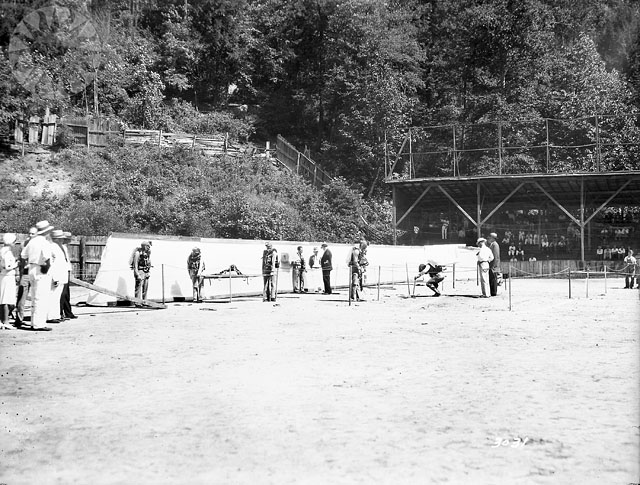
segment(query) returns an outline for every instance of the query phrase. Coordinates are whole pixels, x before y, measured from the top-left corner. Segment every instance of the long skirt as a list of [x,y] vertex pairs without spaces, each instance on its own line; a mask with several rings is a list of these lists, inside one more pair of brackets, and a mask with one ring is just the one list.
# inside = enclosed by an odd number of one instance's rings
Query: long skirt
[[16,301],[16,296],[17,290],[14,273],[12,271],[8,273],[0,276],[0,305],[5,304],[11,305],[15,305]]

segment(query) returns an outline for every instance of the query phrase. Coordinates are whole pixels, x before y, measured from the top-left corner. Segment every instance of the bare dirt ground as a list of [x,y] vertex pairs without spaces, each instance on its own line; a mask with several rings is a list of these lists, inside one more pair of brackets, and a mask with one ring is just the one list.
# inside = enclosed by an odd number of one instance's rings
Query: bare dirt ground
[[439,298],[408,298],[406,285],[383,289],[378,302],[375,288],[368,291],[368,301],[348,307],[346,290],[337,295],[281,295],[275,305],[246,297],[229,303],[171,304],[167,310],[141,310],[125,308],[77,308],[79,319],[57,325],[52,332],[2,331],[0,337],[0,484],[308,483],[315,484],[387,483],[518,484],[625,484],[639,482],[640,291],[623,289],[622,279],[609,280],[606,295],[602,281],[591,281],[588,299],[583,282],[574,282],[572,299],[567,299],[567,280],[515,280],[511,312],[507,292],[491,299],[479,299],[475,282],[458,283]]

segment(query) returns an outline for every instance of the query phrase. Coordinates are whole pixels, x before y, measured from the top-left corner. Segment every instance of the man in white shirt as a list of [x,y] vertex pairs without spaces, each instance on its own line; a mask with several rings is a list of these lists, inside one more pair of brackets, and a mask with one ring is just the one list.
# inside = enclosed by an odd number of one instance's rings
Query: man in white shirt
[[28,245],[24,247],[21,253],[21,257],[26,260],[29,268],[29,279],[31,287],[32,308],[31,313],[31,321],[29,326],[23,325],[24,329],[39,331],[51,331],[50,327],[45,326],[46,321],[51,299],[51,290],[52,280],[49,271],[51,267],[52,257],[52,251],[50,234],[54,228],[48,221],[44,220],[36,223],[37,235],[31,239]]
[[477,240],[477,244],[480,249],[477,254],[478,268],[480,277],[482,296],[484,297],[488,297],[490,293],[489,277],[490,265],[494,258],[493,253],[486,244],[487,240],[481,237]]

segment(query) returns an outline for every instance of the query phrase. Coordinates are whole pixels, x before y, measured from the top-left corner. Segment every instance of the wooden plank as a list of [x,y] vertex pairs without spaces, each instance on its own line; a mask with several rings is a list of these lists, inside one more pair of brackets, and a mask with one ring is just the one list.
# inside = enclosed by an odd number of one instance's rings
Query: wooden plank
[[101,293],[114,297],[121,300],[130,301],[146,307],[157,309],[166,309],[166,305],[148,300],[144,300],[133,297],[127,295],[123,295],[111,290],[91,284],[73,277],[70,277],[70,283]]

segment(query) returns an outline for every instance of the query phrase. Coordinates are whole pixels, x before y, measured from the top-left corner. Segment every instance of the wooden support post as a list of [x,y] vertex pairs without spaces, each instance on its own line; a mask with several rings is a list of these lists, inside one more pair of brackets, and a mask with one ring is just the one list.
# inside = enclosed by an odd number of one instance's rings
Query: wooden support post
[[550,167],[550,154],[549,133],[549,119],[545,119],[546,137],[546,173],[549,173]]
[[607,293],[607,267],[608,266],[604,265],[604,288],[605,296]]
[[231,285],[231,272],[229,272],[229,302],[230,304],[233,299],[233,291]]
[[571,266],[569,266],[568,271],[568,296],[570,300],[572,297],[572,289],[571,282],[572,284],[571,277]]
[[511,288],[513,276],[514,276],[513,268],[510,264],[509,271],[509,288],[508,286],[509,294],[509,311],[513,310],[512,309],[512,290]]
[[378,274],[377,293],[377,301],[379,301],[380,297],[380,289],[381,271],[381,266],[379,266],[378,270]]
[[87,116],[86,123],[86,142],[87,150],[89,153],[90,149],[90,121],[88,117]]
[[601,149],[599,127],[599,125],[598,116],[596,112],[595,117],[595,125],[596,147],[596,157],[597,171],[600,172],[601,170]]
[[499,120],[497,127],[498,127],[498,149],[499,169],[499,175],[502,175],[502,124]]
[[589,269],[587,265],[586,269],[586,273],[585,288],[586,298],[590,297],[589,296]]

